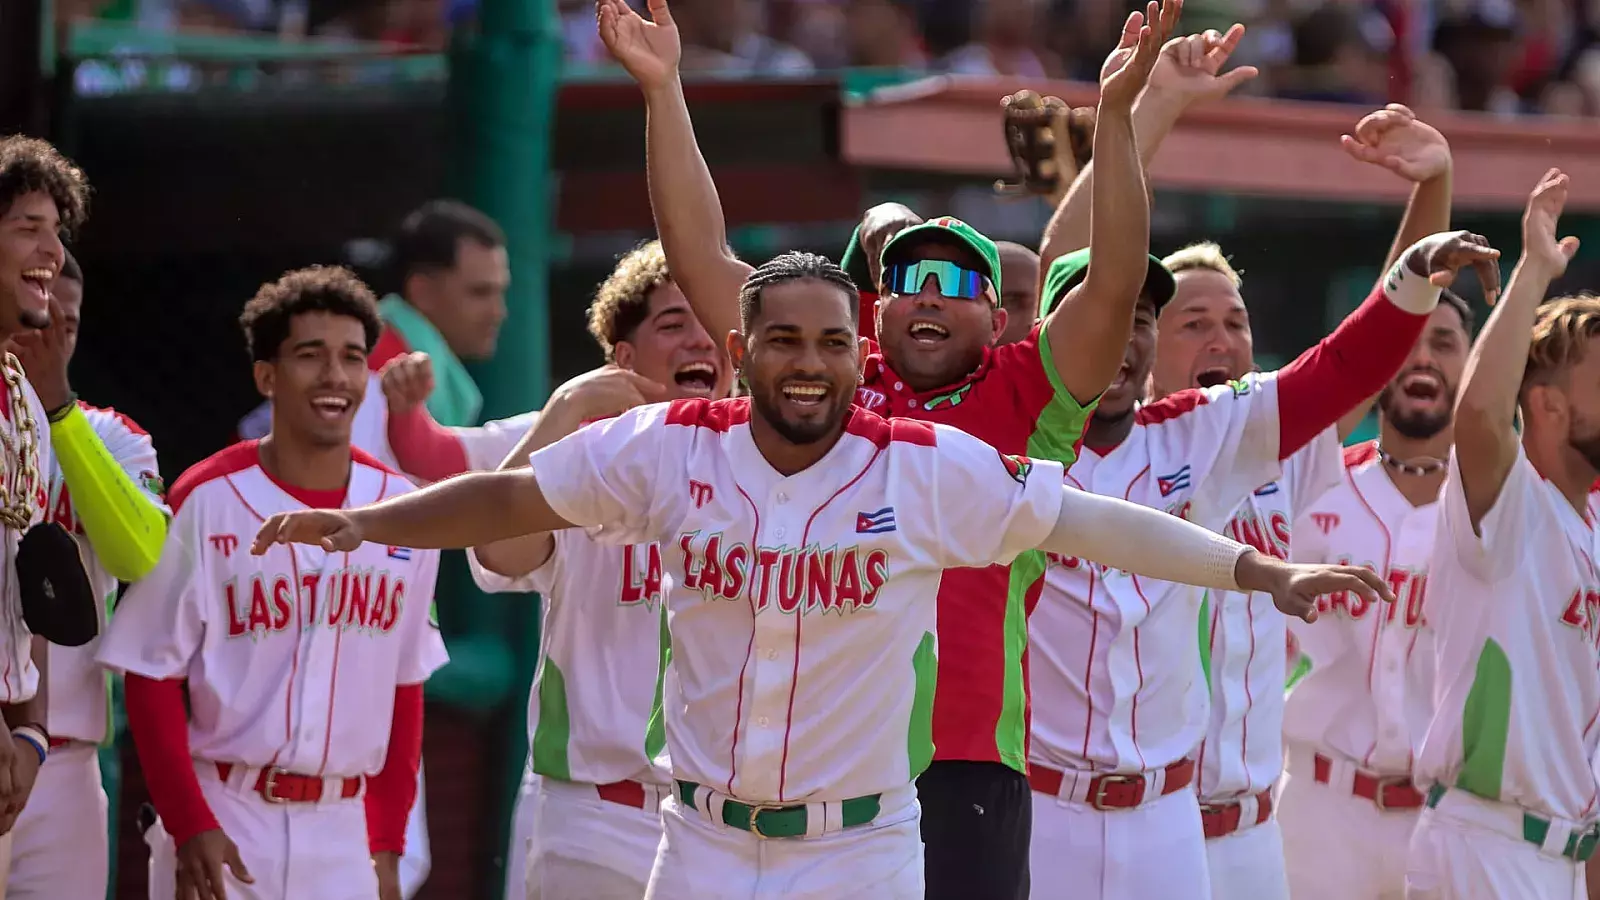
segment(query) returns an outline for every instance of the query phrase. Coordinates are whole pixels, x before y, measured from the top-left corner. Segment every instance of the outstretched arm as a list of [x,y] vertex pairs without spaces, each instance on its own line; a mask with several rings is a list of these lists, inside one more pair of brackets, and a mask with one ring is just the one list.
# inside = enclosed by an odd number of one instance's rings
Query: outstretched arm
[[1577,238],[1555,239],[1558,221],[1566,200],[1569,180],[1561,171],[1552,169],[1542,178],[1530,198],[1523,217],[1523,253],[1511,277],[1506,295],[1491,314],[1470,354],[1455,412],[1455,448],[1467,509],[1475,530],[1493,506],[1516,458],[1517,437],[1514,421],[1537,312],[1550,283],[1562,274],[1578,247]]
[[1156,63],[1165,34],[1174,26],[1183,0],[1169,0],[1160,8],[1151,0],[1145,14],[1130,13],[1121,42],[1102,68],[1102,86],[1093,151],[1101,172],[1092,190],[1091,261],[1083,282],[1058,303],[1044,321],[1053,364],[1064,387],[1080,405],[1091,403],[1106,388],[1120,367],[1133,326],[1134,310],[1148,269],[1149,213],[1143,170],[1135,140],[1131,109]]
[[605,46],[641,86],[647,106],[647,168],[650,197],[658,233],[674,278],[707,330],[718,340],[739,327],[738,294],[751,267],[737,258],[727,243],[726,226],[715,184],[696,141],[679,77],[680,39],[666,0],[648,0],[652,21],[646,22],[622,0],[597,0],[598,28]]

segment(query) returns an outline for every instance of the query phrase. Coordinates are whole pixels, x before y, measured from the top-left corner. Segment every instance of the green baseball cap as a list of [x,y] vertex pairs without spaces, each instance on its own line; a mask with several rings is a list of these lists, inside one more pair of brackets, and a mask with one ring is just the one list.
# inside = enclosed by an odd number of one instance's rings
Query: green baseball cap
[[876,293],[879,286],[873,283],[868,263],[868,255],[860,244],[860,226],[858,225],[853,232],[849,242],[840,260],[840,266],[857,285],[858,290]]
[[[1039,313],[1041,318],[1045,317],[1071,288],[1081,283],[1084,279],[1089,265],[1090,253],[1088,247],[1060,257],[1052,262],[1046,275]],[[1171,273],[1157,256],[1151,255],[1143,290],[1151,296],[1158,313],[1175,295],[1175,282]]]
[[977,254],[987,268],[986,274],[994,290],[994,302],[998,304],[1001,293],[1001,268],[997,246],[991,239],[961,220],[946,216],[931,219],[921,224],[903,229],[886,242],[880,257],[880,266],[887,266],[887,261],[895,250],[922,241],[932,239],[949,241],[965,246]]

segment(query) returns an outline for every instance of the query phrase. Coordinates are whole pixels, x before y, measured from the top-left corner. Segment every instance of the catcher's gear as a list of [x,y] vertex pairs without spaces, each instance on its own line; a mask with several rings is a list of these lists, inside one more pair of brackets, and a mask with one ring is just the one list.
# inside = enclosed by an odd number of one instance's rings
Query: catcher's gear
[[1072,109],[1058,97],[1042,97],[1032,90],[1022,90],[1002,99],[1002,118],[1006,144],[1016,175],[1013,181],[1000,180],[995,183],[997,193],[1014,196],[1025,194],[1052,196],[1065,189],[1090,160],[1095,120],[1095,109],[1091,107]]

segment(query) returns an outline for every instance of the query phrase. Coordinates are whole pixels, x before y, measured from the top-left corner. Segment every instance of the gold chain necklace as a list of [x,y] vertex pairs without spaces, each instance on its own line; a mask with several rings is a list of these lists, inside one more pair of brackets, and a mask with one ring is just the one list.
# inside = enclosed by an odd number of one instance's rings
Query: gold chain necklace
[[3,378],[10,406],[13,429],[0,428],[0,524],[19,533],[27,531],[32,521],[40,482],[38,464],[39,430],[24,388],[25,375],[17,357],[9,352],[3,358]]

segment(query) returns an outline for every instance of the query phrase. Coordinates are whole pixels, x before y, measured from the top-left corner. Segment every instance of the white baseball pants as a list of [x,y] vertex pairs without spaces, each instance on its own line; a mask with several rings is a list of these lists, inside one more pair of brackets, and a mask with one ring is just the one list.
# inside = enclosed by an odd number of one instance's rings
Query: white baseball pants
[[539,777],[526,767],[514,805],[509,842],[505,858],[504,900],[524,900],[526,893],[526,876],[533,832],[533,825],[537,809],[537,784]]
[[1351,784],[1323,784],[1314,780],[1312,755],[1292,752],[1276,815],[1280,826],[1292,900],[1404,900],[1407,854],[1420,810],[1380,810],[1372,800],[1351,794]]
[[[1405,900],[1586,900],[1584,864],[1545,851],[1518,836],[1522,812],[1514,807],[1487,801],[1454,789],[1446,794],[1435,808],[1423,810],[1412,838],[1406,876]],[[1552,841],[1565,842],[1565,830],[1552,828]]]
[[109,873],[108,800],[102,786],[97,746],[77,741],[52,750],[40,770],[29,801],[11,833],[10,874],[0,887],[0,896],[10,900],[62,900],[66,898],[105,898]]
[[767,839],[712,821],[707,813],[683,806],[677,797],[668,797],[662,807],[664,835],[656,857],[646,898],[650,900],[751,900],[755,898],[783,898],[789,900],[923,900],[924,890],[920,811],[912,785],[883,794],[880,815],[870,824],[811,837]]
[[1185,789],[1157,798],[1137,808],[1101,811],[1088,806],[1037,792],[1033,792],[1033,823],[1030,852],[1031,896],[1037,900],[1052,900],[1065,894],[1084,900],[1207,900],[1211,898],[1204,840],[1198,802],[1192,789]]
[[640,900],[644,897],[662,834],[660,809],[662,799],[671,792],[666,786],[645,788],[646,808],[638,809],[601,799],[593,785],[567,782],[545,777],[536,781],[525,875],[526,900]]
[[[235,765],[226,784],[219,779],[215,763],[195,761],[203,796],[226,835],[235,843],[254,884],[245,884],[223,869],[228,900],[372,900],[379,891],[368,845],[365,808],[361,795],[341,800],[334,780],[323,802],[270,804],[253,789],[260,770]],[[159,822],[145,836],[151,848],[149,895],[153,900],[164,900],[175,895],[176,846]]]
[[1285,870],[1282,835],[1276,818],[1269,818],[1266,822],[1217,838],[1205,841],[1211,896],[1220,900],[1227,898],[1247,898],[1251,900],[1290,900],[1289,886]]

